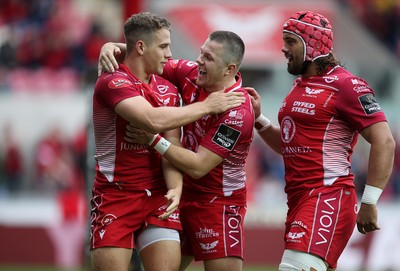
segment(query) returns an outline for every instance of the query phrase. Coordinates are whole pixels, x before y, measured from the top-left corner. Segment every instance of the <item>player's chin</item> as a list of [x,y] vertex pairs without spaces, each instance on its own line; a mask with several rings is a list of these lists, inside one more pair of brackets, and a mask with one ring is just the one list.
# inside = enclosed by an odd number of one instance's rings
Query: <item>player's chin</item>
[[196,80],[196,85],[199,87],[203,87],[205,86],[205,82],[206,82],[200,75]]

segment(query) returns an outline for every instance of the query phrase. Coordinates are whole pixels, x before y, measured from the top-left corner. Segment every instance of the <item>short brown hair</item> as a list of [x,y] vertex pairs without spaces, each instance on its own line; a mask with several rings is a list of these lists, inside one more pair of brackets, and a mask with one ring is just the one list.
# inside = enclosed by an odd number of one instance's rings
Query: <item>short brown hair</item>
[[170,30],[171,24],[166,18],[153,14],[149,12],[142,12],[140,13],[134,14],[129,18],[126,21],[124,25],[124,33],[127,46],[127,53],[129,54],[138,40],[142,40],[147,43],[151,43],[154,33],[159,30],[164,28]]

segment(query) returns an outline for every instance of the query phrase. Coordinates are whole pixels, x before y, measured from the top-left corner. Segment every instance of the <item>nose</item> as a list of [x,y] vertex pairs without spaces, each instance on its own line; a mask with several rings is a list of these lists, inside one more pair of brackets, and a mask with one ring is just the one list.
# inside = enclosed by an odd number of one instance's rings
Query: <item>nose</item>
[[170,49],[170,48],[169,46],[165,53],[165,58],[167,59],[171,59],[172,57],[172,53]]
[[202,65],[203,63],[202,58],[201,60],[201,55],[199,55],[196,60],[196,61],[198,65]]
[[288,51],[288,50],[285,45],[284,43],[281,49],[281,50],[283,53],[287,53]]

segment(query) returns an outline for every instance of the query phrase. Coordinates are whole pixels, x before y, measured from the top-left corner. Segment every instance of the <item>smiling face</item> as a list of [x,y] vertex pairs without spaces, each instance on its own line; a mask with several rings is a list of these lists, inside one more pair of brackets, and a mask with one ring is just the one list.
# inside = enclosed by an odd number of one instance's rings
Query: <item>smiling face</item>
[[290,74],[297,75],[301,74],[302,72],[304,60],[304,44],[302,40],[300,38],[293,34],[284,32],[283,35],[283,46],[282,51],[284,54],[286,59],[288,60],[287,65],[287,70]]
[[170,46],[171,42],[170,37],[170,32],[167,28],[162,28],[154,33],[153,37],[151,41],[147,43],[143,43],[145,50],[144,50],[146,73],[147,75],[156,74],[161,75],[163,71],[164,67],[168,60],[168,59],[172,57]]
[[206,89],[210,92],[217,91],[223,89],[226,77],[225,74],[228,69],[228,64],[224,60],[224,56],[225,50],[224,46],[220,43],[207,39],[200,49],[200,54],[196,60],[198,64],[198,77],[196,81],[197,85]]

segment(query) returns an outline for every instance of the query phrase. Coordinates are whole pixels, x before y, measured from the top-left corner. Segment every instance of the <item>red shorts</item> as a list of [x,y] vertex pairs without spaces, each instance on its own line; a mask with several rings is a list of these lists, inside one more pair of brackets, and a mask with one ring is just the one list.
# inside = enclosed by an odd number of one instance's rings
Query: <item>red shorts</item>
[[91,210],[90,249],[92,250],[101,247],[109,247],[134,248],[135,238],[145,226],[150,224],[166,228],[181,230],[181,224],[179,218],[179,212],[175,211],[167,220],[158,220],[158,216],[162,214],[167,207],[167,203],[164,197],[166,190],[151,191],[151,195],[144,191],[123,191],[109,187],[111,188],[92,189]]
[[244,229],[243,227],[246,210],[245,206],[226,205],[207,203],[192,202],[184,200],[180,209],[180,213],[183,231],[181,238],[182,246],[182,255],[187,255],[194,256],[196,261],[200,261],[205,260],[228,257],[238,257],[243,259],[244,235]]
[[336,268],[338,260],[349,240],[355,227],[358,206],[356,194],[354,188],[348,188],[340,189],[328,192],[308,194],[298,200],[296,205],[291,204],[294,208],[289,209],[286,222],[285,237],[285,249],[297,250],[319,256],[327,262],[331,268]]

